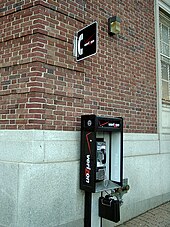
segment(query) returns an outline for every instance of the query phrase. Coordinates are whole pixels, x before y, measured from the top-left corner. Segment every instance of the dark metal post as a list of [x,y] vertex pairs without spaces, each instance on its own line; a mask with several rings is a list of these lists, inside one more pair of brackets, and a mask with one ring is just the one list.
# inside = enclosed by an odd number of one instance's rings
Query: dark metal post
[[92,193],[90,192],[85,191],[85,204],[84,219],[84,227],[91,227],[91,207],[92,197]]

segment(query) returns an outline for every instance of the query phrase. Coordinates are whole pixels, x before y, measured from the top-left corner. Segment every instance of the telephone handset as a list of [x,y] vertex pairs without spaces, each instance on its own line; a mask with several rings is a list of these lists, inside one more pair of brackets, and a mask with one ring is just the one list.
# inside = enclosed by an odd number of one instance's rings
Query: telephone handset
[[96,158],[97,162],[96,167],[97,165],[96,170],[96,179],[97,181],[101,181],[105,179],[106,165],[106,143],[103,138],[97,138],[96,141]]

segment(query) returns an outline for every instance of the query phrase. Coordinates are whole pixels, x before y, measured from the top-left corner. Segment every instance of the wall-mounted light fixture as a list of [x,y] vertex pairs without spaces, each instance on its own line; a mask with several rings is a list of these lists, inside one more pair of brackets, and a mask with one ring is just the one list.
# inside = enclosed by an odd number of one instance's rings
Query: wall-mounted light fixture
[[110,17],[108,20],[108,31],[109,35],[119,34],[120,32],[120,25],[121,19],[118,17],[117,16],[113,16],[114,17]]

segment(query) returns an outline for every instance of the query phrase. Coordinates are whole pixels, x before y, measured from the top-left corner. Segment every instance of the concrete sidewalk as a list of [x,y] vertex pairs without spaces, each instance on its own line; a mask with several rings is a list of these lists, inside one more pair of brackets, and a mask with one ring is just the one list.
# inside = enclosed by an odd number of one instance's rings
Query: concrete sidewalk
[[123,224],[119,225],[119,227],[170,227],[170,201],[157,207],[148,211],[145,213],[130,220],[131,221],[126,222]]

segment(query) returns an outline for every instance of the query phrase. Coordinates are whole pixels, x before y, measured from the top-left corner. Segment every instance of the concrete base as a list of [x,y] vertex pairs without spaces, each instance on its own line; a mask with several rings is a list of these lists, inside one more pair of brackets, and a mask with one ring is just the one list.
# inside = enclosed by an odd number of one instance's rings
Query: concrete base
[[35,227],[60,226],[64,226],[68,223],[73,226],[77,222],[81,225],[83,219],[84,199],[83,192],[79,190],[79,187],[77,179],[79,178],[79,161],[74,161],[76,162],[41,164],[14,164],[8,163],[4,164],[0,163],[0,189],[1,187],[0,196],[0,225],[4,226],[21,227]]
[[[79,189],[79,174],[80,132],[74,132],[38,131],[15,131],[1,130],[0,135],[0,226],[7,227],[74,227],[83,227],[84,209],[84,192]],[[169,179],[170,165],[169,137],[167,134],[165,139],[161,141],[161,147],[158,135],[134,134],[124,134],[124,177],[129,178],[130,190],[124,197],[124,203],[121,209],[121,223],[138,215],[166,201],[170,200],[170,183]],[[95,194],[93,201],[93,223],[100,223],[98,215],[98,196]],[[103,221],[103,227],[113,226],[112,222]],[[164,147],[164,151],[159,149]]]

